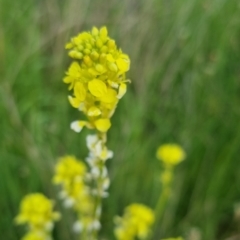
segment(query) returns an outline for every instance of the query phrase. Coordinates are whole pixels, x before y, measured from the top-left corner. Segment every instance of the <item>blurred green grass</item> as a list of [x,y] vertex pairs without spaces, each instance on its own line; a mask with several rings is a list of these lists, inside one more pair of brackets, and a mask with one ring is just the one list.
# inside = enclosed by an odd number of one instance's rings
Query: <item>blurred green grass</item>
[[[160,144],[168,142],[177,142],[185,148],[188,156],[187,160],[177,168],[174,186],[174,193],[167,206],[164,217],[159,224],[159,232],[155,238],[183,235],[186,239],[195,240],[187,236],[192,229],[198,228],[202,235],[202,240],[219,240],[240,234],[240,222],[234,219],[233,205],[240,201],[240,167],[239,163],[240,147],[240,27],[240,3],[236,0],[164,0],[100,1],[72,0],[14,1],[0,0],[0,133],[0,231],[3,239],[18,240],[25,229],[14,226],[13,219],[17,213],[20,200],[26,193],[40,191],[55,199],[57,191],[50,183],[54,164],[59,156],[66,154],[74,154],[83,159],[87,154],[84,137],[87,131],[79,135],[69,130],[69,124],[79,116],[67,102],[67,88],[61,80],[69,63],[64,45],[72,35],[95,26],[107,25],[111,38],[116,39],[117,43],[131,57],[131,69],[128,75],[132,82],[126,95],[120,102],[113,119],[113,125],[109,133],[109,147],[116,155],[108,163],[111,180],[110,196],[104,203],[102,236],[112,240],[113,216],[122,213],[125,206],[133,202],[142,202],[154,208],[161,188],[159,181],[160,165],[155,156],[156,149]],[[58,223],[54,232],[55,240],[75,239],[71,229],[72,215],[66,212],[66,217]],[[57,207],[61,209],[61,204],[57,202]]]

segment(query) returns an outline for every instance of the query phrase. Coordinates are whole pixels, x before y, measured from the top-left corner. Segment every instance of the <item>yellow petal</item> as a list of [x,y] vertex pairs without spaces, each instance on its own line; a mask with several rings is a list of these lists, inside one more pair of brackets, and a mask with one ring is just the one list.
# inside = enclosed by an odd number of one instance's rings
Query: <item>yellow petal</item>
[[91,94],[96,97],[100,97],[104,96],[107,92],[107,88],[106,84],[103,81],[96,79],[93,80],[88,83],[88,88]]
[[70,76],[66,76],[63,80],[63,82],[68,84],[69,83],[73,82],[74,80],[75,79]]
[[101,110],[98,108],[94,106],[90,107],[87,114],[89,115],[87,116],[99,116],[101,114]]
[[120,71],[124,72],[128,71],[130,67],[130,63],[129,59],[120,58],[116,60],[116,63]]
[[86,97],[86,89],[83,83],[79,82],[77,82],[74,87],[74,94],[79,101],[84,101]]
[[80,100],[77,98],[71,97],[73,96],[68,96],[68,99],[70,103],[74,108],[78,108],[80,105]]
[[121,83],[119,87],[119,89],[117,97],[119,99],[121,99],[126,92],[127,90],[127,85],[125,83]]
[[72,76],[73,77],[79,77],[80,75],[80,73],[81,69],[79,64],[77,63],[79,62],[73,62],[70,66],[68,72],[68,74]]
[[104,119],[104,118],[100,119],[99,119],[95,121],[95,125],[98,131],[103,132],[107,132],[110,127],[111,127],[111,123],[109,119],[107,118]]
[[107,92],[104,96],[100,98],[100,101],[106,103],[111,103],[117,100],[117,95],[116,91],[110,88],[109,89],[108,87]]

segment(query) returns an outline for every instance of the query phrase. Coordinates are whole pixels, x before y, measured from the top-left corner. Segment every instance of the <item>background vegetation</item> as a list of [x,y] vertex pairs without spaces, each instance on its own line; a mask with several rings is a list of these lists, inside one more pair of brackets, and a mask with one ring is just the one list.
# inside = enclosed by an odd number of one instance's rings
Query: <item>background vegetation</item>
[[[161,168],[155,156],[156,149],[161,143],[176,142],[183,146],[188,156],[185,162],[177,167],[174,185],[174,193],[168,204],[155,239],[181,235],[191,240],[199,239],[195,236],[201,234],[203,240],[211,240],[232,239],[240,233],[240,222],[234,213],[234,205],[240,201],[240,66],[240,2],[236,0],[121,0],[104,1],[76,0],[32,0],[16,1],[0,0],[0,171],[0,230],[2,239],[11,240],[19,239],[25,229],[14,226],[13,219],[18,211],[19,202],[24,195],[31,192],[43,192],[51,198],[56,198],[57,191],[50,183],[54,164],[59,156],[66,154],[75,154],[83,160],[87,153],[84,136],[89,132],[85,130],[79,135],[69,129],[69,123],[79,115],[67,102],[67,86],[61,82],[69,62],[64,46],[70,37],[83,30],[88,30],[93,26],[107,25],[110,34],[131,58],[131,69],[128,75],[132,82],[126,95],[121,101],[113,118],[113,125],[110,131],[108,144],[115,154],[114,159],[108,162],[111,179],[110,197],[104,202],[103,229],[101,234],[104,239],[114,239],[112,233],[114,215],[122,213],[124,207],[133,202],[145,203],[151,207],[155,206],[160,191],[159,176]],[[66,213],[65,218],[57,224],[54,233],[55,239],[62,240],[75,239],[71,229],[72,215]],[[61,209],[61,204],[57,200],[57,207]]]

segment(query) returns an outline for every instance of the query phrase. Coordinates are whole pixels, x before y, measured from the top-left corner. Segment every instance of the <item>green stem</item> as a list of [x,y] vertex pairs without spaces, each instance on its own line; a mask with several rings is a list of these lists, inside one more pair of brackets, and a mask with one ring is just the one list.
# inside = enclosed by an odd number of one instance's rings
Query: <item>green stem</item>
[[84,229],[81,235],[79,236],[81,236],[80,239],[81,240],[88,240],[88,237],[86,229]]
[[164,186],[164,188],[158,200],[155,210],[156,218],[156,222],[161,219],[162,216],[164,211],[165,206],[170,194],[170,187],[168,186]]
[[161,219],[163,215],[166,205],[171,193],[171,189],[173,173],[173,169],[171,168],[165,168],[164,172],[162,174],[162,190],[159,197],[158,201],[155,208],[155,217],[156,215],[155,224],[155,232],[157,229],[157,225]]

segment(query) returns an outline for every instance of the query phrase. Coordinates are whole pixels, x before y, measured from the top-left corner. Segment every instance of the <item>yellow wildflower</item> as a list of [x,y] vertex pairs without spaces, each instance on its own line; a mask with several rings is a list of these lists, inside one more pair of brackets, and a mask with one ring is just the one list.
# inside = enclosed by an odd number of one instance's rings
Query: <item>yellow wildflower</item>
[[56,212],[53,212],[53,202],[47,198],[42,194],[38,193],[34,193],[36,194],[30,194],[24,197],[24,198],[21,203],[20,207],[20,211],[19,215],[15,218],[16,223],[19,224],[27,224],[29,225],[31,229],[42,229],[46,230],[49,229],[53,222],[54,221],[58,220],[60,218],[60,214]]
[[123,217],[117,217],[116,219],[116,223],[117,225],[115,229],[115,235],[118,240],[133,240],[136,236],[140,239],[145,239],[149,236],[150,230],[151,225],[154,223],[154,214],[152,210],[146,206],[142,204],[132,204],[126,208]]
[[65,157],[61,157],[55,168],[55,175],[53,179],[53,182],[56,184],[68,184],[73,181],[80,178],[81,180],[85,175],[87,170],[85,164],[77,159],[73,156],[63,156]]
[[95,121],[95,125],[98,131],[103,132],[105,132],[110,128],[111,124],[110,120],[106,118],[102,118],[100,119],[99,119]]
[[96,79],[92,80],[88,83],[88,88],[91,94],[96,97],[100,97],[98,98],[105,96],[107,92],[107,87],[106,85],[103,81]]
[[61,196],[63,199],[66,207],[72,207],[76,211],[79,216],[79,220],[82,225],[81,227],[86,229],[88,228],[87,224],[90,221],[89,224],[93,223],[89,220],[85,220],[92,218],[93,213],[94,209],[94,205],[92,196],[90,195],[90,191],[88,187],[85,182],[87,174],[87,169],[84,163],[73,156],[66,156],[60,158],[55,168],[55,175],[52,181],[56,184],[61,184],[62,188]]
[[157,158],[162,161],[168,166],[173,166],[178,164],[182,161],[184,160],[186,155],[184,150],[179,145],[175,144],[165,144],[161,146],[157,149]]
[[130,69],[130,62],[129,57],[117,48],[115,41],[108,36],[107,28],[103,27],[98,29],[94,26],[91,32],[83,32],[72,38],[70,42],[66,44],[66,49],[68,49],[70,58],[74,60],[70,66],[63,81],[69,85],[69,89],[73,91],[73,96],[68,97],[71,105],[84,113],[88,119],[87,121],[76,121],[71,124],[71,128],[78,133],[85,126],[89,128],[96,128],[99,132],[106,133],[111,126],[110,119],[116,107],[119,100],[125,93],[127,89],[126,82],[130,81],[126,79],[125,74]]
[[71,201],[74,206],[78,204],[79,199],[86,199],[86,195],[88,195],[88,189],[84,181],[86,177],[87,171],[86,165],[81,161],[77,159],[73,156],[64,156],[66,157],[61,157],[55,168],[55,175],[52,181],[56,184],[61,184],[63,188],[63,193],[66,195],[64,196],[69,204],[70,199]]
[[69,89],[71,90],[74,86],[76,82],[80,80],[81,73],[81,69],[79,64],[77,63],[79,62],[74,61],[70,66],[67,72],[66,73],[67,75],[63,80],[65,83],[70,84]]
[[27,233],[22,239],[23,240],[51,240],[50,236],[44,232],[40,231],[31,231]]

